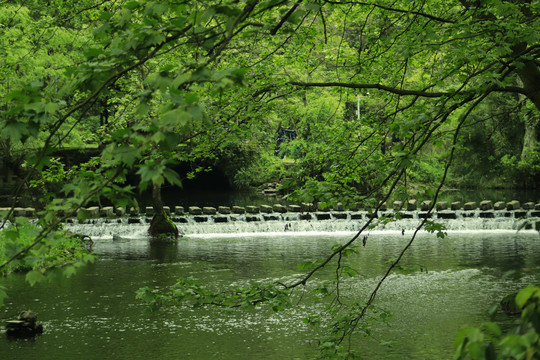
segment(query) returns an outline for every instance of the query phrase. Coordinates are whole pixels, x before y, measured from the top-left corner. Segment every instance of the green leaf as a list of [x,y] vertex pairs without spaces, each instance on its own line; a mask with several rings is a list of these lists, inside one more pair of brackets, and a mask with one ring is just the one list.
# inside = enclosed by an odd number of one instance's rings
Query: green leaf
[[[18,242],[14,241],[7,241],[5,244],[5,248],[4,253],[6,258],[11,258],[21,251],[22,247]],[[6,239],[8,239],[8,233],[12,238],[12,234],[16,234],[16,238],[11,240],[17,240],[18,236],[18,232],[11,231],[7,231],[10,229],[7,229],[3,231],[3,235],[4,234]]]
[[75,266],[69,265],[71,266],[67,266],[63,271],[63,275],[68,278],[75,274],[76,274],[76,270]]
[[180,187],[182,187],[182,182],[178,174],[174,171],[168,168],[167,168],[163,171],[163,175],[167,181],[171,184],[176,185]]
[[133,166],[135,162],[139,156],[139,149],[136,148],[132,146],[126,145],[120,145],[114,152],[114,153],[122,163],[123,163],[129,167]]
[[520,291],[519,292],[516,297],[515,301],[517,305],[519,308],[523,308],[527,302],[534,293],[539,291],[537,287],[532,286],[528,286]]
[[497,337],[500,337],[502,334],[501,328],[495,323],[493,322],[487,322],[483,324],[487,331],[488,331],[493,335]]
[[32,286],[35,284],[44,280],[44,276],[41,271],[36,270],[32,270],[26,274],[26,281]]
[[8,122],[4,127],[1,132],[2,137],[3,137],[10,140],[14,142],[16,142],[20,141],[27,132],[24,125],[17,122]]
[[79,222],[83,222],[86,220],[91,218],[91,214],[88,210],[84,209],[79,209],[77,212],[77,218]]
[[139,7],[140,5],[138,1],[131,1],[127,3],[123,5],[123,7],[129,10],[133,10]]
[[191,119],[192,116],[187,112],[183,110],[179,109],[174,109],[162,115],[162,120],[167,124],[177,125],[178,126],[183,127],[188,124],[188,123]]

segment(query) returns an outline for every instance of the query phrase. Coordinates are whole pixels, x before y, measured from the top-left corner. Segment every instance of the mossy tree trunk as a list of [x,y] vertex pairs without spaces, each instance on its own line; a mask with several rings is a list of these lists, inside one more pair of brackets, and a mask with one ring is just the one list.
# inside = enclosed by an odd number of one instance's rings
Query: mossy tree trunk
[[173,221],[169,218],[164,209],[161,196],[161,186],[154,184],[152,193],[154,214],[148,232],[153,237],[167,237],[171,236],[178,237],[178,230],[176,226]]

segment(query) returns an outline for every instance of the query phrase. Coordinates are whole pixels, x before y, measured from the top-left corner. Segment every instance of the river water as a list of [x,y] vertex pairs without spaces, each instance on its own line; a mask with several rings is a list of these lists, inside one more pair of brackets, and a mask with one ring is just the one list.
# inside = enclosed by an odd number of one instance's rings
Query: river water
[[[227,310],[212,308],[168,307],[152,314],[134,295],[139,287],[161,288],[174,284],[177,278],[191,276],[209,286],[222,289],[238,287],[254,281],[291,280],[301,276],[300,263],[325,256],[333,245],[345,242],[354,234],[349,231],[314,231],[226,234],[188,233],[175,244],[151,244],[139,224],[132,228],[115,225],[92,228],[95,252],[100,256],[96,262],[81,269],[77,274],[54,283],[44,283],[29,287],[18,274],[0,281],[10,291],[6,306],[0,309],[0,322],[15,318],[20,311],[30,309],[37,312],[45,333],[30,340],[11,340],[0,333],[0,356],[4,359],[304,359],[317,356],[317,338],[325,332],[324,327],[312,327],[303,323],[302,318],[323,312],[324,303],[296,293],[296,306],[276,313],[266,308]],[[452,357],[454,336],[464,325],[478,326],[489,319],[489,311],[505,295],[526,285],[540,283],[540,237],[536,230],[451,230],[444,240],[427,233],[421,233],[403,259],[402,264],[420,266],[422,271],[392,274],[381,289],[376,305],[392,314],[387,323],[376,321],[371,324],[372,336],[359,336],[351,339],[352,348],[368,359],[447,359]],[[367,299],[386,268],[388,260],[397,256],[409,238],[411,231],[380,230],[371,232],[364,246],[345,261],[361,275],[343,281],[341,290],[344,301]],[[335,264],[331,264],[307,286],[312,286],[334,276]],[[514,320],[497,311],[494,319],[507,327]],[[113,239],[110,228],[122,228],[121,236]]]

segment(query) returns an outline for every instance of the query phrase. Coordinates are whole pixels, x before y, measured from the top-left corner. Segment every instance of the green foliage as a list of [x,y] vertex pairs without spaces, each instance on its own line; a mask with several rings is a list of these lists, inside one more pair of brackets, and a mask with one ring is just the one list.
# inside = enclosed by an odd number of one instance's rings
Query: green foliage
[[[193,169],[188,178],[214,166],[223,166],[238,188],[284,177],[292,199],[332,206],[337,202],[377,204],[397,190],[396,198],[407,199],[409,179],[429,187],[445,179],[449,162],[457,164],[450,174],[451,184],[474,185],[496,176],[503,170],[505,179],[497,178],[495,184],[518,178],[526,171],[531,184],[538,174],[537,126],[539,79],[538,53],[540,18],[539,1],[523,2],[500,0],[472,1],[434,1],[377,0],[370,2],[262,1],[217,1],[195,2],[147,1],[56,1],[44,7],[41,1],[10,2],[0,8],[0,71],[0,145],[6,159],[26,158],[22,183],[40,191],[40,228],[27,228],[20,222],[2,230],[1,252],[6,260],[0,271],[27,269],[30,284],[43,279],[46,268],[88,258],[63,243],[55,213],[73,214],[90,202],[98,203],[104,198],[123,206],[133,199],[133,187],[125,184],[128,173],[139,175],[138,189],[169,183],[181,187],[182,179],[169,167],[188,163]],[[223,295],[185,279],[165,291],[141,290],[138,296],[156,307],[179,299],[194,307],[212,304],[231,307],[252,306],[268,301],[276,311],[286,305],[289,288],[278,284],[258,284]],[[337,357],[345,335],[370,331],[366,319],[372,300],[328,308],[333,333],[320,344],[324,354]],[[54,150],[70,145],[93,145],[100,154],[86,164],[69,168],[51,157]],[[275,133],[280,125],[296,130],[299,137],[278,149],[287,160],[270,158],[275,150]],[[302,285],[333,258],[349,254],[348,245],[306,267],[309,275],[295,286]],[[316,287],[317,296],[338,293],[341,276],[355,271],[339,263],[336,282]],[[427,221],[425,228],[443,238],[445,228]],[[469,334],[475,345],[481,337],[475,330]],[[63,273],[71,275],[76,268],[66,266]],[[472,344],[472,351],[492,351]],[[380,222],[394,221],[388,216]]]
[[501,171],[510,179],[517,184],[524,186],[534,186],[540,178],[540,143],[529,152],[529,153],[526,159],[522,159],[517,156],[504,155],[501,159],[500,164]]
[[276,182],[280,181],[285,175],[286,171],[284,162],[280,159],[269,152],[260,152],[255,160],[246,164],[244,167],[240,168],[234,176],[233,182],[236,187],[241,189],[259,185],[266,183]]
[[174,304],[194,307],[211,306],[217,306],[229,308],[251,308],[257,305],[267,305],[274,311],[279,311],[290,305],[289,290],[282,285],[273,283],[264,284],[262,283],[257,283],[241,288],[237,288],[227,292],[219,291],[215,291],[203,285],[196,282],[194,278],[191,277],[179,279],[176,284],[167,289],[161,290],[156,290],[146,287],[138,290],[136,297],[149,305],[152,310],[159,310],[162,306]]
[[515,302],[517,306],[521,311],[520,319],[517,325],[506,333],[503,332],[500,326],[492,322],[483,323],[482,328],[467,328],[462,330],[457,336],[455,340],[455,359],[473,359],[477,360],[484,359],[537,359],[540,355],[540,287],[530,286],[519,291],[515,297]]
[[85,236],[61,230],[50,232],[40,241],[36,242],[36,238],[40,235],[43,229],[24,218],[16,218],[14,224],[7,227],[0,232],[0,264],[5,265],[1,269],[1,274],[5,275],[11,272],[27,272],[26,277],[27,282],[31,285],[46,279],[52,279],[58,274],[51,269],[59,269],[66,276],[72,275],[77,268],[89,262],[93,262],[95,258],[91,251],[91,240]]
[[424,227],[425,230],[431,233],[436,233],[436,237],[443,239],[446,237],[447,233],[445,232],[446,228],[444,224],[438,223],[435,222],[430,220],[426,220]]

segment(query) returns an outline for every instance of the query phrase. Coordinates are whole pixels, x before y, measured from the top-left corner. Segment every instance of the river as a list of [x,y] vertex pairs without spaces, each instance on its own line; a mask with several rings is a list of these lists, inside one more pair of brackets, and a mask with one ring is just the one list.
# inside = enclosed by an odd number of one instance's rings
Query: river
[[[45,332],[32,340],[12,340],[0,335],[0,354],[3,359],[225,359],[304,359],[317,356],[317,339],[327,329],[304,324],[302,318],[323,312],[325,303],[297,293],[294,298],[296,305],[279,313],[266,308],[226,310],[218,308],[167,307],[157,312],[148,312],[146,305],[135,299],[135,291],[142,286],[161,288],[174,284],[177,278],[191,276],[206,285],[221,289],[230,289],[256,281],[291,280],[303,275],[298,264],[325,256],[333,245],[347,241],[354,233],[349,231],[286,232],[227,234],[187,234],[174,245],[151,244],[143,233],[125,228],[121,238],[113,239],[109,233],[94,234],[94,250],[100,256],[96,263],[84,267],[74,276],[52,283],[42,283],[29,288],[21,274],[2,279],[1,284],[8,288],[10,297],[0,312],[2,322],[16,317],[20,311],[30,309],[37,312]],[[489,311],[506,294],[526,285],[540,283],[540,238],[537,231],[493,230],[450,230],[445,240],[422,232],[403,259],[402,264],[420,266],[422,271],[392,274],[381,289],[375,304],[392,315],[387,322],[377,321],[371,323],[372,335],[353,337],[351,346],[366,359],[447,359],[453,356],[453,338],[464,325],[478,326],[489,319]],[[387,261],[397,255],[409,238],[410,231],[381,230],[372,232],[358,252],[345,260],[361,275],[343,281],[341,290],[344,301],[366,300],[387,267]],[[335,264],[331,264],[307,286],[316,285],[334,276]],[[499,311],[495,315],[495,320],[507,327],[513,320]]]

